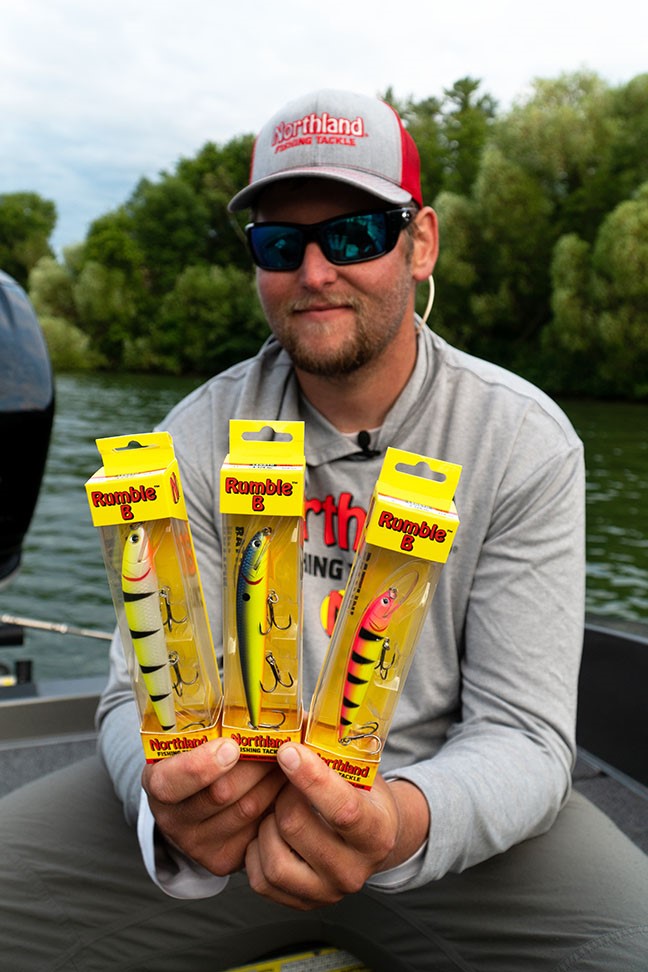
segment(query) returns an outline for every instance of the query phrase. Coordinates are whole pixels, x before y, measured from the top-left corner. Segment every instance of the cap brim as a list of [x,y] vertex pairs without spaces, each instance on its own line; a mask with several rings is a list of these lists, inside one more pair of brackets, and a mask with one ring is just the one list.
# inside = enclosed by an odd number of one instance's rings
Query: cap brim
[[289,179],[300,178],[319,178],[339,182],[359,188],[385,201],[400,205],[406,205],[413,199],[406,190],[383,178],[355,170],[320,166],[300,167],[273,174],[258,180],[235,195],[228,204],[228,210],[234,212],[252,207],[260,194],[265,188],[275,183]]

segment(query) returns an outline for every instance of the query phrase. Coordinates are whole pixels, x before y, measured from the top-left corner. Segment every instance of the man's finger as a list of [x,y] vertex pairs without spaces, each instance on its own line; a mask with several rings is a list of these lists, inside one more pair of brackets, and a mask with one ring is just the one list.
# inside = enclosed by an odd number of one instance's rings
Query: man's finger
[[146,764],[142,776],[142,784],[149,797],[163,804],[178,804],[213,783],[236,764],[240,754],[238,745],[232,739],[218,739],[205,743],[193,750],[166,758],[154,764]]
[[296,787],[335,832],[358,848],[372,847],[375,837],[376,816],[382,814],[376,802],[366,793],[354,787],[326,765],[321,758],[304,746],[285,742],[279,749],[277,757],[279,763],[292,785]]

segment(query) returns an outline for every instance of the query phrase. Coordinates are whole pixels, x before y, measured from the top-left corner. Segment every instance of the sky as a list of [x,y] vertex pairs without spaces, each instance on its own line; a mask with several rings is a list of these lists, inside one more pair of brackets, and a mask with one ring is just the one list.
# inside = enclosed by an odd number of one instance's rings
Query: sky
[[466,75],[481,81],[480,92],[495,97],[502,112],[530,94],[534,80],[582,70],[593,71],[612,87],[648,71],[648,6],[633,0],[547,0],[533,4],[512,0],[405,0],[329,0],[316,4],[306,0],[69,0],[0,0],[0,193],[35,192],[55,203],[59,218],[51,241],[58,255],[64,247],[82,241],[92,221],[126,202],[142,176],[155,180],[163,172],[172,172],[179,158],[192,158],[208,140],[223,144],[234,136],[257,131],[268,117],[294,97],[320,87],[344,88],[378,96],[391,86],[397,99],[437,97]]

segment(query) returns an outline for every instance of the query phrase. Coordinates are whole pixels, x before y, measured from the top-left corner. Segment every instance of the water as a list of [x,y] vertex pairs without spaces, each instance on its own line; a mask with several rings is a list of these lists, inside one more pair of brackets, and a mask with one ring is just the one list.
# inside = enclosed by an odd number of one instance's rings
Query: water
[[[42,489],[24,548],[22,573],[0,592],[0,612],[111,632],[115,619],[97,532],[92,525],[83,484],[101,464],[95,438],[149,431],[197,382],[183,379],[97,375],[57,377],[57,403],[53,435]],[[560,402],[584,440],[587,465],[587,611],[628,621],[648,621],[648,409],[648,405],[571,402]],[[31,657],[38,679],[106,674],[108,642],[27,629],[24,646],[0,649],[0,661],[10,664],[20,657]]]
[[648,621],[648,405],[621,403],[575,402],[560,402],[584,441],[587,473],[587,609],[600,615],[634,621]]
[[[56,409],[52,438],[41,492],[24,547],[21,573],[0,592],[0,612],[108,632],[114,628],[115,620],[98,534],[91,520],[84,484],[102,463],[95,438],[149,431],[197,382],[170,378],[82,375],[56,378]],[[108,671],[108,642],[27,629],[24,646],[1,650],[0,661],[10,664],[18,657],[31,657],[37,679],[103,674]]]

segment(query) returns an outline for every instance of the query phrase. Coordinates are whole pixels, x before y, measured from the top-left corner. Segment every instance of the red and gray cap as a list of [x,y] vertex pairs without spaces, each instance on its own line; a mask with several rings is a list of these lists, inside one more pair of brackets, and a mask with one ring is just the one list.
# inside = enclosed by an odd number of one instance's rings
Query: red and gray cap
[[385,102],[372,97],[339,90],[319,90],[288,103],[265,124],[254,143],[249,185],[234,196],[227,207],[233,212],[253,206],[260,191],[277,181],[297,177],[324,178],[355,186],[396,205],[404,205],[413,200],[422,206],[419,154],[415,144],[396,111]]

